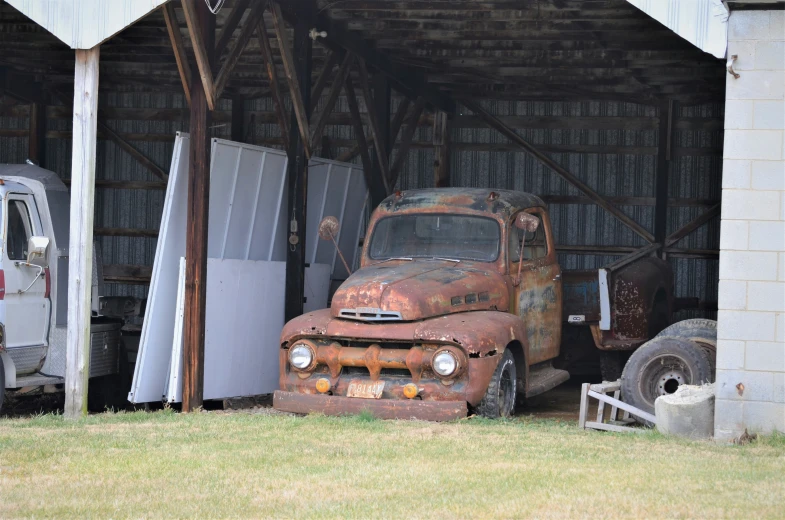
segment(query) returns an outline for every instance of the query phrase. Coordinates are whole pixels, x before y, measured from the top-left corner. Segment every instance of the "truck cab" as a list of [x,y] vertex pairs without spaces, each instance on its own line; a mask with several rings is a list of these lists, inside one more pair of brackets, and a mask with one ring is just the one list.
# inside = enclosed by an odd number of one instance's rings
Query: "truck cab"
[[[417,418],[445,420],[466,415],[468,408],[487,417],[510,416],[517,401],[544,392],[570,378],[562,352],[562,327],[583,326],[589,339],[582,349],[633,349],[648,339],[647,321],[655,307],[655,293],[670,303],[672,279],[666,263],[653,258],[632,265],[633,279],[626,274],[628,267],[612,274],[596,272],[563,273],[559,265],[549,216],[543,200],[529,193],[497,190],[450,188],[399,192],[385,199],[371,216],[359,268],[335,291],[330,308],[306,314],[288,322],[281,333],[280,389],[274,396],[274,407],[285,411],[342,414],[367,410],[382,418]],[[564,284],[570,288],[570,304],[563,304]],[[617,298],[616,288],[626,288],[623,298]],[[579,305],[575,294],[583,295],[585,301]]]

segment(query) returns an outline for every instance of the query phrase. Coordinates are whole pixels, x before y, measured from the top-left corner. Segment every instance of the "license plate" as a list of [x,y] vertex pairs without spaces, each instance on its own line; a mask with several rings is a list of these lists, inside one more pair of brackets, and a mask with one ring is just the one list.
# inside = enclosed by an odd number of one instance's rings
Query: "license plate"
[[379,399],[381,396],[385,385],[385,381],[380,381],[372,382],[368,381],[352,380],[349,384],[347,392],[347,397],[351,397],[371,399]]

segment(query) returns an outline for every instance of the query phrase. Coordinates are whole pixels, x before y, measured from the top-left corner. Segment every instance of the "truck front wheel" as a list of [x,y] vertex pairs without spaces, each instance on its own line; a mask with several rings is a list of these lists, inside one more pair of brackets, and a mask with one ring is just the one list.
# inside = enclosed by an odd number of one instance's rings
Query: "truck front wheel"
[[695,342],[683,338],[667,337],[656,337],[635,351],[630,357],[622,372],[621,390],[623,401],[654,415],[654,402],[658,396],[674,393],[678,387],[685,384],[696,385],[712,382],[712,369],[705,353]]
[[489,384],[485,395],[479,404],[476,409],[477,414],[487,418],[498,418],[502,417],[506,418],[512,416],[514,410],[517,391],[517,385],[515,361],[512,352],[507,348],[502,355]]

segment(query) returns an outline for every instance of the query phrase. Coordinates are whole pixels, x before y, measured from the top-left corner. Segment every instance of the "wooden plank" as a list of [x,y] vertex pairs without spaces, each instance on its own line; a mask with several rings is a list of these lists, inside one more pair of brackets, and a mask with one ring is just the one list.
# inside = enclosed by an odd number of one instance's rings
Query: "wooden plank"
[[142,265],[106,264],[102,266],[104,282],[109,283],[142,284],[149,284],[152,272],[152,266]]
[[588,395],[590,384],[588,383],[583,383],[581,389],[581,398],[579,412],[579,418],[578,427],[581,429],[585,429],[589,403],[588,400]]
[[165,181],[168,181],[168,175],[149,158],[147,156],[125,140],[102,121],[98,121],[98,126],[101,130],[101,134],[114,142],[122,149],[128,153],[141,164],[157,177]]
[[187,104],[190,104],[190,83],[192,75],[179,26],[175,12],[173,2],[168,2],[161,7],[162,9],[167,30],[176,62]]
[[[353,118],[353,124],[355,136],[357,143],[357,151],[361,158],[365,180],[370,192],[372,201],[378,200],[382,200],[387,196],[380,184],[372,182],[372,165],[368,149],[369,145],[366,139],[354,88],[352,83],[351,74],[345,78],[344,88],[350,112]],[[341,156],[340,155],[339,160],[347,161],[351,159]]]
[[[204,35],[199,29],[199,21],[197,17],[196,5],[201,6],[202,4],[201,0],[182,0],[182,6],[187,24],[192,46],[196,59],[198,69],[207,105],[211,111],[215,109],[215,86],[213,80],[213,75]],[[212,44],[210,48],[212,51]]]
[[337,100],[345,80],[346,75],[349,73],[350,67],[354,59],[353,55],[346,53],[337,73],[324,104],[322,111],[317,117],[311,142],[312,149],[315,149],[319,142],[327,124],[329,114],[331,113]]
[[289,130],[283,98],[279,88],[279,81],[270,43],[270,39],[263,18],[258,23],[257,35],[259,42],[260,49],[269,81],[270,89],[270,96],[272,97],[274,110],[281,132],[284,148],[287,152],[289,148]]
[[39,103],[33,103],[29,105],[28,128],[28,158],[41,167],[45,167],[46,147],[46,107]]
[[721,208],[721,203],[718,203],[687,224],[682,227],[670,235],[665,240],[665,246],[668,247],[679,241],[700,227],[720,214]]
[[461,102],[487,123],[490,127],[495,129],[517,144],[536,158],[544,165],[560,176],[616,218],[626,226],[650,243],[654,241],[654,236],[643,227],[607,201],[594,190],[542,152],[522,138],[513,130],[508,127],[472,100],[464,99]]
[[[390,138],[390,142],[394,144],[397,142],[399,134],[406,117],[411,102],[409,98],[404,97],[400,101],[395,114],[391,123]],[[419,126],[420,121],[418,121]]]
[[[206,83],[194,82],[191,86],[189,167],[187,185],[188,195],[186,209],[186,266],[185,305],[183,319],[183,412],[189,412],[201,407],[203,400],[204,376],[204,353],[208,232],[210,177],[210,148],[209,137],[210,115]],[[199,38],[205,53],[202,59],[209,67],[209,57],[204,49],[214,50],[214,17],[203,2],[198,2],[196,9],[192,10],[189,30]]]
[[[268,5],[273,16],[273,22],[278,42],[287,82],[289,86],[290,96],[300,135],[307,158],[310,158],[312,154],[310,146],[310,133],[308,121],[310,112],[306,110],[306,108],[300,86],[297,79],[294,59],[292,55],[292,48],[289,41],[280,5],[276,2],[269,2]],[[309,90],[310,88],[310,78],[309,80]]]
[[585,422],[585,427],[594,429],[614,432],[621,433],[646,433],[652,430],[645,428],[635,428],[616,425],[612,424],[589,421]]
[[654,424],[656,424],[656,417],[650,413],[646,412],[615,398],[589,390],[588,395],[597,399],[602,400],[609,404],[613,405],[620,409],[624,410],[635,416],[645,420]]
[[391,168],[390,184],[393,188],[396,184],[404,163],[408,155],[409,148],[411,144],[413,136],[417,128],[416,122],[418,121],[421,113],[425,106],[425,98],[418,97],[412,109],[412,111],[408,119],[406,128],[402,136],[398,152]]
[[97,136],[98,89],[100,46],[87,50],[75,50],[72,161],[71,171],[73,182],[71,188],[68,297],[68,318],[66,352],[65,399],[64,415],[71,420],[87,415],[87,392],[90,367],[90,333],[93,249],[94,189]]
[[358,61],[358,69],[360,88],[363,94],[366,106],[369,122],[369,127],[370,133],[373,138],[373,143],[385,193],[389,195],[391,192],[389,156],[382,135],[383,130],[379,121],[379,114],[376,113],[374,99],[371,92],[367,69],[362,61]]
[[234,32],[238,26],[251,0],[238,0],[227,18],[222,30],[217,39],[214,54],[217,60],[220,58],[232,38]]
[[223,91],[242,53],[245,49],[259,22],[263,23],[264,2],[255,2],[238,37],[235,39],[233,47],[230,50],[228,55],[223,61],[223,63],[215,81],[215,91],[214,95],[216,99],[220,98]]
[[323,89],[324,89],[333,69],[339,62],[340,58],[338,52],[331,52],[319,74],[312,90],[311,97],[312,100],[311,113],[320,100]]
[[448,115],[444,112],[440,111],[434,116],[433,139],[435,149],[434,168],[434,186],[438,188],[450,186],[450,125]]
[[133,237],[156,238],[159,234],[158,230],[154,229],[119,228],[108,228],[104,227],[98,228],[97,226],[94,230],[94,235],[99,236],[116,236]]

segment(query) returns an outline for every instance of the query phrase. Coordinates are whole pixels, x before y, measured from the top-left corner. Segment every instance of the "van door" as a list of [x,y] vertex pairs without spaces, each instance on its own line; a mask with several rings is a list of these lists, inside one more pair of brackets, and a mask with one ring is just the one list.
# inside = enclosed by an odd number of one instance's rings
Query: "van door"
[[560,350],[561,334],[562,294],[561,273],[557,258],[547,212],[540,208],[532,208],[524,211],[537,217],[541,221],[536,231],[531,234],[514,226],[516,214],[511,221],[509,227],[509,275],[515,280],[518,274],[521,245],[523,245],[523,258],[521,268],[521,279],[515,290],[515,311],[525,323],[529,345],[529,364],[535,364],[558,356]]
[[43,232],[36,205],[31,195],[10,193],[7,197],[3,207],[4,225],[2,260],[5,289],[4,295],[6,348],[47,345],[50,311],[51,305],[48,292],[48,269],[26,265],[28,242],[31,236],[42,236]]

